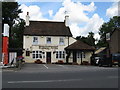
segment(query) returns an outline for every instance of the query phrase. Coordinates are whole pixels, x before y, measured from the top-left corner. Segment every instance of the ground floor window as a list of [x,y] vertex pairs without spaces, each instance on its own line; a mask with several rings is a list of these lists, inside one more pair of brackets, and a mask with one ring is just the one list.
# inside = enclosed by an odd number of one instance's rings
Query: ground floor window
[[81,58],[81,54],[83,59],[84,57],[85,59],[85,52],[77,52],[77,58]]
[[56,58],[59,59],[65,58],[65,51],[56,51]]
[[26,51],[26,56],[30,56],[30,51]]
[[42,51],[33,51],[32,54],[32,58],[35,59],[41,59],[42,57]]

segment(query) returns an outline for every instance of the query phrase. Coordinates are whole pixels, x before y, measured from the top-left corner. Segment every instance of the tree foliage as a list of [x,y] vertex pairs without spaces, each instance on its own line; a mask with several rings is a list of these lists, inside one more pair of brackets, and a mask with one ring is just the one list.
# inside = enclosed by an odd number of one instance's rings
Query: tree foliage
[[76,37],[77,40],[80,40],[84,42],[85,43],[86,43],[91,46],[95,46],[95,44],[94,33],[93,32],[89,32],[88,36],[87,37],[81,36]]
[[[19,6],[21,6],[16,2],[2,2],[2,27],[5,23],[8,24],[10,26],[9,31],[9,48],[17,48],[21,47],[22,49],[22,43],[21,45],[22,41],[22,36],[23,38],[22,34],[24,29],[23,30],[24,26],[24,21],[23,20],[19,18],[19,13],[23,12],[21,10],[20,8],[19,10]],[[17,24],[15,24],[15,20],[16,21],[20,22]],[[3,28],[2,29],[3,31]]]
[[114,28],[119,27],[120,27],[120,16],[114,16],[112,19],[111,17],[109,21],[104,23],[99,30],[100,40],[98,42],[97,46],[100,47],[106,47],[107,46],[106,37],[106,33],[111,33]]
[[24,20],[21,20],[19,23],[14,25],[11,29],[11,33],[10,44],[11,48],[22,48],[23,46],[23,34],[25,22]]
[[2,22],[5,23],[9,24],[11,27],[15,22],[15,20],[19,19],[19,15],[18,14],[22,12],[21,9],[19,9],[20,4],[19,6],[17,2],[2,2]]

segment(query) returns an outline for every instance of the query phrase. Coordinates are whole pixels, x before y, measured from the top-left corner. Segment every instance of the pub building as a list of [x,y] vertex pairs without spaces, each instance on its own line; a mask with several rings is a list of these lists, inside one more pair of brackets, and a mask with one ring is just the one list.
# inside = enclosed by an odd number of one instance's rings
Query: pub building
[[[73,38],[68,25],[69,24],[68,21],[69,17],[67,16],[65,16],[65,20],[64,22],[52,21],[30,21],[29,18],[29,14],[27,11],[26,20],[26,25],[24,30],[23,41],[23,56],[25,60],[25,62],[29,63],[33,63],[35,60],[39,59],[44,63],[55,63],[59,60],[63,61],[65,63],[71,63],[75,62],[79,64],[81,64],[81,57],[83,61],[88,61],[90,64],[90,58],[93,53],[94,49],[94,48],[84,43]],[[76,48],[77,47],[79,48],[72,49],[70,48],[74,47],[74,43]],[[76,53],[72,52],[75,50],[76,50]],[[83,57],[79,56],[82,54]],[[66,53],[69,51],[71,53]],[[81,46],[82,44],[82,48]]]

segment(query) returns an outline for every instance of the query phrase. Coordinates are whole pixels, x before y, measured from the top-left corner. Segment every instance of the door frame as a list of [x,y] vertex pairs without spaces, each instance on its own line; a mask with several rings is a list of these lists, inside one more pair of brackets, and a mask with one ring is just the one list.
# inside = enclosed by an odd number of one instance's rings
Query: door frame
[[46,52],[46,63],[49,63],[47,64],[51,63],[51,52]]

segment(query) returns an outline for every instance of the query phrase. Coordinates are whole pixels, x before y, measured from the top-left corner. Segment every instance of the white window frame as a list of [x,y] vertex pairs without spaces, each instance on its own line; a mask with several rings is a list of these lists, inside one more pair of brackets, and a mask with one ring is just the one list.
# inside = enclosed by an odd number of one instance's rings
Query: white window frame
[[35,59],[42,59],[43,58],[43,54],[42,51],[36,50],[37,51],[32,51],[32,58]]
[[[51,37],[46,37],[46,42],[47,44],[51,44],[52,42],[52,41]],[[48,38],[50,38],[50,41],[48,41]]]
[[81,58],[81,53],[82,53],[82,58],[85,58],[85,52],[78,52],[77,51],[77,56],[76,54],[77,58]]
[[64,37],[60,37],[59,40],[59,45],[64,45],[65,44]]
[[[33,37],[32,41],[33,45],[38,45],[39,43],[39,37],[37,36],[33,36]],[[37,38],[35,42],[34,39],[34,38]]]
[[56,59],[64,59],[65,57],[65,51],[56,51]]

